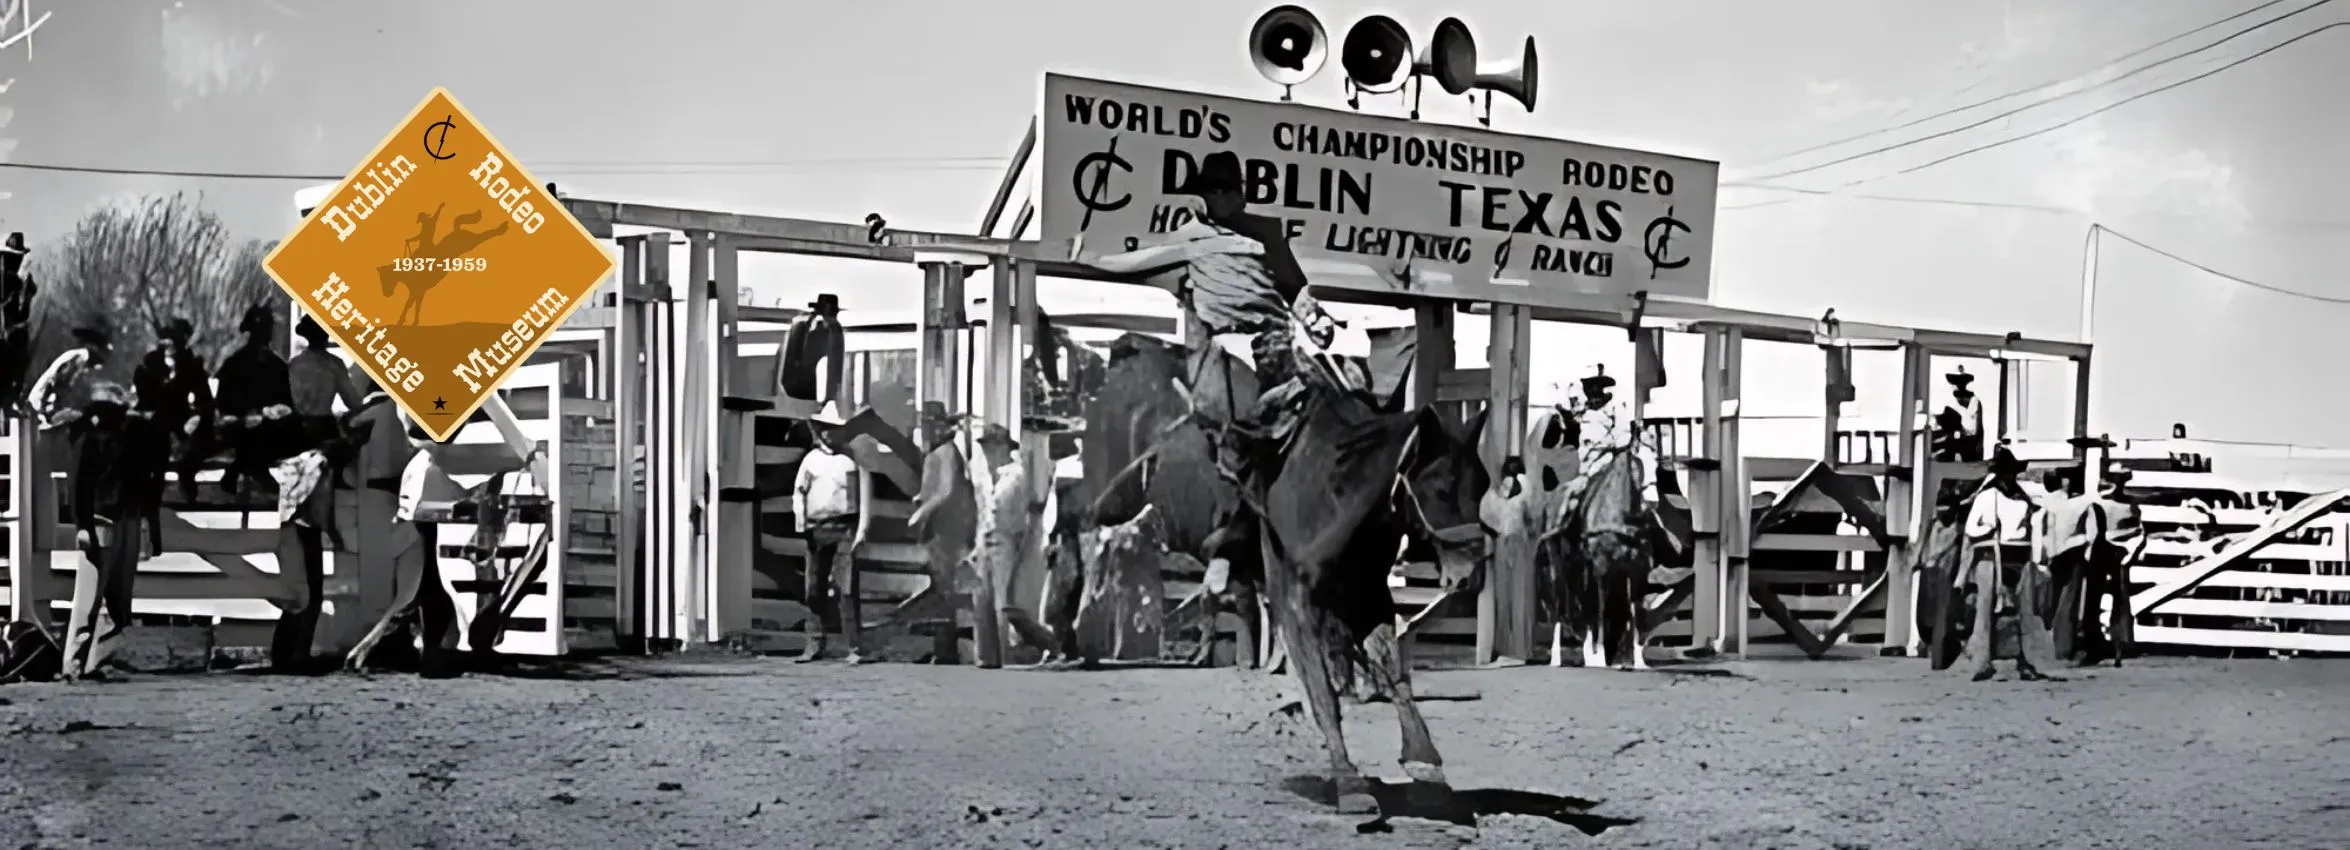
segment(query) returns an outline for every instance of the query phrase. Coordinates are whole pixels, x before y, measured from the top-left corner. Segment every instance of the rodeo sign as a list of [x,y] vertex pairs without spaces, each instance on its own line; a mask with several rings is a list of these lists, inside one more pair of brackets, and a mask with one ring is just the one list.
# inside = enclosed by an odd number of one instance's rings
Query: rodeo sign
[[1709,294],[1719,164],[1697,159],[1383,117],[1289,103],[1267,103],[1050,74],[1044,85],[1041,238],[1049,242],[1078,238],[1106,252],[1134,246],[1190,222],[1198,208],[1179,191],[1214,153],[1222,165],[1236,159],[1250,212],[1286,219],[1292,248],[1301,261],[1330,260],[1389,269],[1404,262],[1477,281],[1517,282],[1590,294],[1646,293],[1704,300]]

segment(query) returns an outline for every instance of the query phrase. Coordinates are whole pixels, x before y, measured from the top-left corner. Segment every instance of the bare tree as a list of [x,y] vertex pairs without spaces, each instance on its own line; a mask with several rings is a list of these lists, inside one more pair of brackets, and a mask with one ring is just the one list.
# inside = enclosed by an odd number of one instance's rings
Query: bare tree
[[244,312],[254,304],[268,303],[280,317],[274,347],[285,350],[290,301],[260,265],[273,243],[256,240],[236,241],[219,218],[202,207],[200,195],[151,196],[93,211],[48,251],[35,250],[32,276],[40,287],[33,314],[34,344],[28,368],[34,376],[71,343],[71,329],[91,323],[108,329],[116,354],[107,365],[107,375],[127,383],[138,356],[154,345],[159,327],[173,318],[187,318],[195,328],[190,347],[208,364],[215,364],[242,341],[237,327]]

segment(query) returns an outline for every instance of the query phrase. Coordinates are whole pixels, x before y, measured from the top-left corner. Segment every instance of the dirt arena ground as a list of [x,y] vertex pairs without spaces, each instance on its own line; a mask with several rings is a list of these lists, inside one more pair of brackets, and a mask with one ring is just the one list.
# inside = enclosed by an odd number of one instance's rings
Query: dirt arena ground
[[[1304,721],[1278,713],[1287,683],[1242,671],[1135,670],[1058,673],[878,665],[855,668],[716,656],[618,664],[571,679],[266,678],[223,674],[0,689],[0,848],[477,848],[1335,848],[1570,847],[1993,850],[2058,848],[2335,850],[2350,845],[2350,662],[2154,661],[2048,684],[1966,682],[1911,661],[1755,662],[1718,668],[1735,675],[1533,670],[1422,673],[1424,687],[1483,699],[1426,704],[1455,784],[1604,799],[1594,813],[1640,820],[1593,837],[1546,818],[1494,814],[1469,827],[1405,818],[1374,834],[1298,795],[1319,758]],[[1348,729],[1365,769],[1400,780],[1391,707],[1353,707]]]

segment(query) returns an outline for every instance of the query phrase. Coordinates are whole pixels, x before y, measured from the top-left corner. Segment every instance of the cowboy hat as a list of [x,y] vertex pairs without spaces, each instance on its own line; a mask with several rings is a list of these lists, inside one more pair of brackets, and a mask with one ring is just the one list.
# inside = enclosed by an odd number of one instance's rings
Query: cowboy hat
[[934,401],[923,402],[919,412],[919,424],[944,428],[959,425],[964,418],[963,414],[949,412],[944,402]]
[[183,344],[187,343],[192,336],[194,329],[192,322],[183,317],[175,317],[159,324],[156,329],[156,335],[158,339],[174,341]]
[[2017,458],[2007,446],[2002,445],[1995,448],[1986,466],[1987,472],[1993,476],[2012,477],[2020,474],[2028,469],[2028,464]]
[[832,293],[821,293],[809,305],[809,311],[822,315],[833,315],[839,313],[841,308],[838,296]]
[[1220,191],[1238,191],[1244,186],[1241,164],[1237,155],[1229,151],[1219,151],[1209,154],[1200,160],[1198,167],[1174,193],[1179,194],[1201,196]]
[[840,413],[838,403],[834,401],[827,401],[817,412],[809,417],[808,421],[813,424],[825,426],[837,426],[845,424],[846,420]]
[[1946,381],[1954,386],[1964,386],[1971,383],[1976,377],[1969,373],[1964,365],[1958,365],[1950,372],[1945,374]]
[[4,242],[0,242],[0,253],[23,255],[29,253],[23,232],[12,232],[6,238]]
[[331,338],[326,328],[306,313],[299,318],[295,330],[296,335],[308,342],[314,347],[323,348]]
[[977,443],[983,446],[992,444],[1013,447],[1018,447],[1018,442],[1004,425],[994,423],[988,423],[981,430],[977,439]]
[[275,314],[271,304],[254,304],[245,311],[238,325],[238,331],[249,334],[266,333],[275,327]]

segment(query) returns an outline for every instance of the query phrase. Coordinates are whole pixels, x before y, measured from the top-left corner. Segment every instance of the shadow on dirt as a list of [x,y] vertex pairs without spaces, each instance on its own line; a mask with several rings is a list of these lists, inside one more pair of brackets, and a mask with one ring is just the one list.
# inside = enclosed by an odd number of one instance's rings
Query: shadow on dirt
[[471,675],[500,678],[585,682],[744,677],[759,675],[762,669],[756,665],[721,661],[650,658],[616,658],[575,660],[507,659],[477,667]]
[[[1592,813],[1602,801],[1512,789],[1445,789],[1404,781],[1373,780],[1371,792],[1380,806],[1380,815],[1374,820],[1358,825],[1357,832],[1374,833],[1390,831],[1389,819],[1412,818],[1475,827],[1480,816],[1515,815],[1547,819],[1573,828],[1587,836],[1596,836],[1614,828],[1640,823],[1640,819]],[[1290,793],[1325,806],[1336,806],[1335,789],[1325,776],[1291,776],[1280,783]]]

